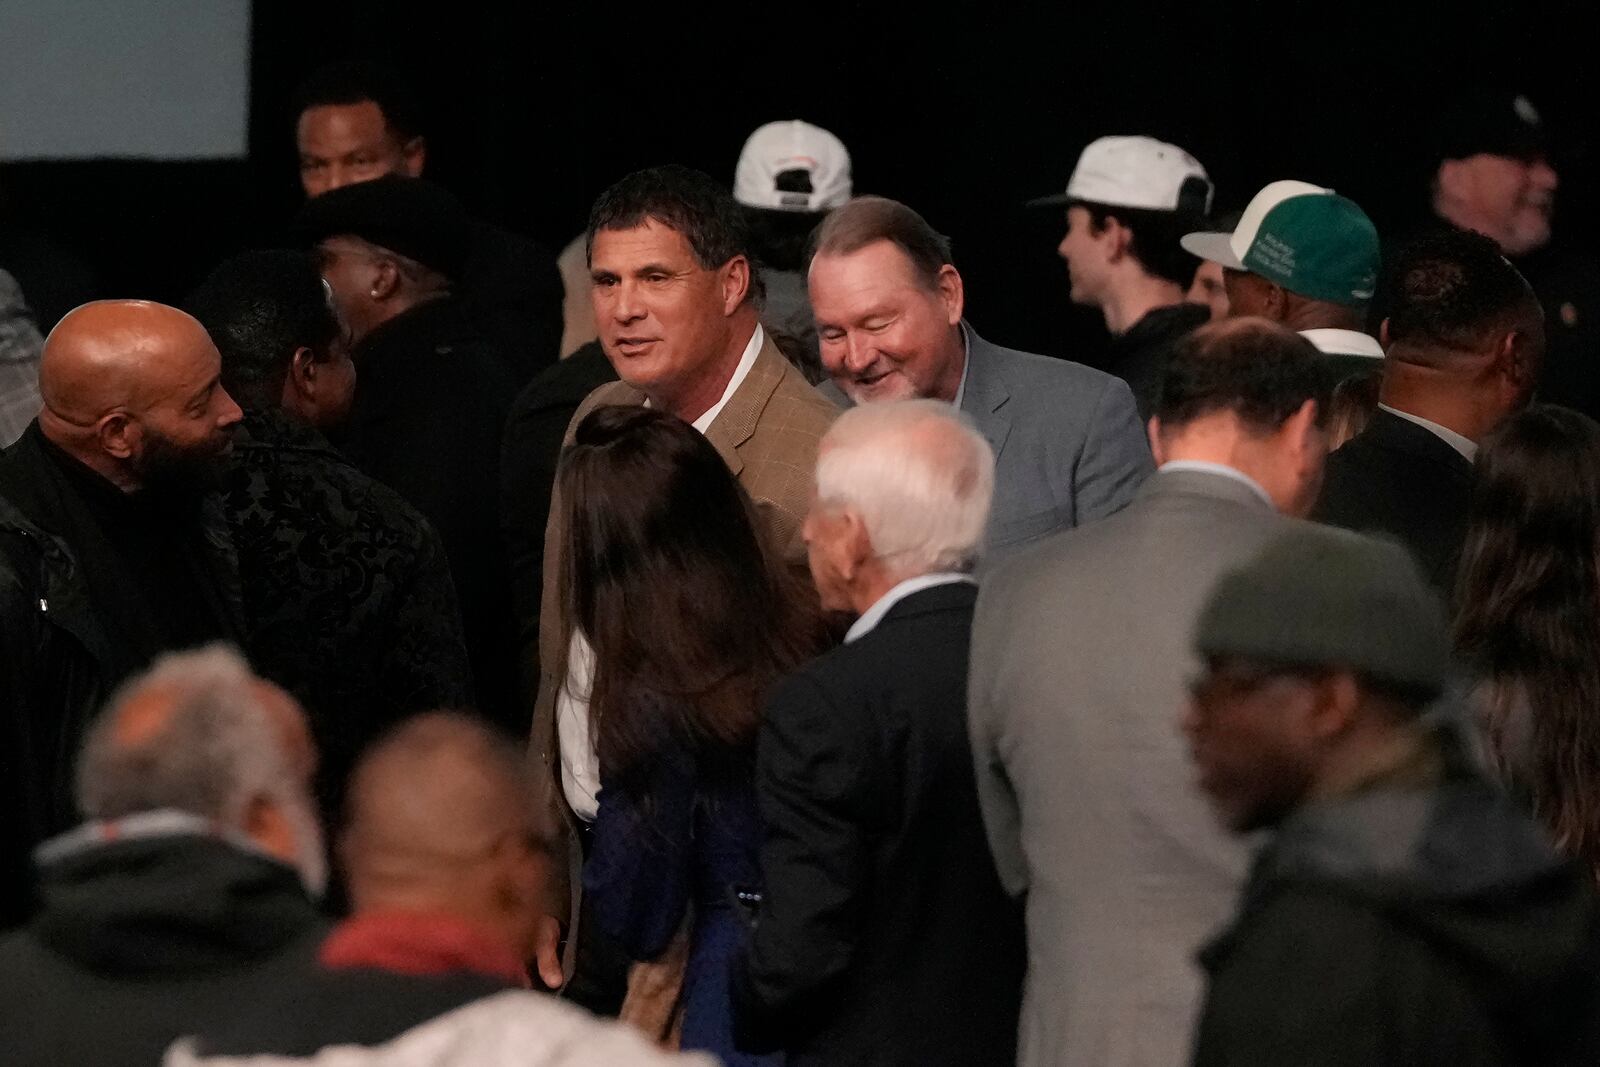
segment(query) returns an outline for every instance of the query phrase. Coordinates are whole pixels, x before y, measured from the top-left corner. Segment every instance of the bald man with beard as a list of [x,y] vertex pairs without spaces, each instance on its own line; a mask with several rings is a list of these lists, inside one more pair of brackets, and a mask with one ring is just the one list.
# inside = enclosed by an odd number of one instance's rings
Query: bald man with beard
[[70,312],[47,337],[38,377],[44,408],[18,441],[0,457],[0,691],[6,699],[0,723],[0,927],[20,920],[27,908],[27,856],[33,845],[77,822],[71,787],[71,764],[86,722],[111,689],[162,653],[238,633],[237,569],[211,486],[211,462],[226,449],[241,411],[220,384],[220,356],[199,322],[172,307],[141,301],[100,301]]
[[[346,818],[338,849],[349,889],[353,914],[333,929],[318,951],[317,966],[172,1053],[168,1066],[323,1063],[318,1050],[339,1048],[338,1063],[412,1063],[405,1048],[450,1048],[453,1062],[528,1067],[620,1067],[670,1062],[707,1064],[705,1057],[674,1057],[657,1052],[633,1029],[594,1019],[580,1008],[531,990],[525,963],[534,953],[536,925],[542,920],[548,846],[535,832],[527,763],[523,750],[474,717],[432,712],[404,723],[365,754],[348,786]],[[356,1048],[372,1049],[371,1059],[357,1058]]]

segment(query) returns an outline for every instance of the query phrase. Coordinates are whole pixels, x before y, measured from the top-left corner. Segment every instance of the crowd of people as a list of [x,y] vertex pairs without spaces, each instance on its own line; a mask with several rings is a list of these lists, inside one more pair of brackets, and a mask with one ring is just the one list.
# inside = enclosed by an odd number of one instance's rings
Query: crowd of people
[[428,142],[390,74],[338,63],[302,86],[295,136],[306,199],[282,248],[243,251],[216,266],[180,306],[104,299],[38,323],[14,278],[0,277],[0,980],[0,1045],[5,1063],[211,1067],[283,1064],[1170,1065],[1579,1064],[1600,1060],[1600,442],[1585,265],[1529,261],[1549,242],[1556,183],[1537,113],[1521,96],[1468,101],[1444,123],[1426,224],[1382,238],[1360,205],[1317,183],[1273,180],[1238,215],[1218,215],[1208,171],[1183,148],[1140,135],[1095,139],[1048,208],[1060,212],[1070,298],[1104,314],[1103,349],[1062,358],[1007,349],[976,332],[950,243],[909,204],[854,192],[846,145],[798,119],[754,131],[729,182],[674,164],[631,173],[598,195],[585,231],[561,254],[478,220],[426,176]]

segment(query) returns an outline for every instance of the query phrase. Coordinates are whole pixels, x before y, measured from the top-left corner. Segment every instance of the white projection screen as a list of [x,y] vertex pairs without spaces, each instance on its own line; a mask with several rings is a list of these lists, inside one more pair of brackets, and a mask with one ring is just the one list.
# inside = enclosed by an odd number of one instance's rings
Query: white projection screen
[[239,159],[246,155],[249,89],[250,0],[0,0],[0,161],[108,158],[172,160]]

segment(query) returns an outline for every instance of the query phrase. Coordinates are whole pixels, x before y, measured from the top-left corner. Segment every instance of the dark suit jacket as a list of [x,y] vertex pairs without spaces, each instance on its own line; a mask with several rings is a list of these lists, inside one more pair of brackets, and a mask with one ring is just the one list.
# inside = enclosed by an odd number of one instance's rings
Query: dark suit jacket
[[1463,544],[1474,478],[1473,464],[1429,430],[1381,409],[1377,411],[1365,430],[1328,457],[1322,492],[1311,517],[1317,521],[1358,531],[1385,533],[1398,539],[1413,552],[1435,587],[1447,596],[1453,587],[1455,567]]
[[964,583],[918,591],[896,604],[872,632],[821,657],[780,683],[767,703],[758,746],[757,794],[767,832],[761,855],[765,893],[750,947],[734,976],[736,1036],[753,1049],[786,1048],[790,1065],[1009,1064],[1014,1058],[1024,960],[1021,906],[1005,896],[986,844],[967,737],[965,691],[975,587]]
[[503,728],[517,734],[527,728],[528,712],[516,698],[517,662],[509,568],[498,518],[499,466],[505,417],[517,390],[500,350],[481,332],[468,307],[453,297],[417,305],[370,333],[352,352],[359,373],[354,405],[337,443],[358,469],[392,489],[420,512],[439,533],[455,584],[479,710]]

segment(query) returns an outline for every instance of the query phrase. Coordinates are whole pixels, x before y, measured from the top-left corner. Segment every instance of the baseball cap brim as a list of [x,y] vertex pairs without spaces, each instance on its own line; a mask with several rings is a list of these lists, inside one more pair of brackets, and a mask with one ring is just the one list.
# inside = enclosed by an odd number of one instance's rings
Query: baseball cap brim
[[1060,207],[1074,203],[1074,199],[1064,192],[1035,198],[1027,201],[1025,206],[1029,208]]
[[1232,234],[1223,232],[1196,232],[1184,235],[1180,240],[1181,247],[1186,251],[1200,258],[1217,263],[1226,268],[1237,270],[1247,269],[1232,248],[1231,241]]

